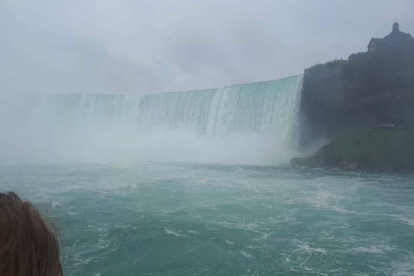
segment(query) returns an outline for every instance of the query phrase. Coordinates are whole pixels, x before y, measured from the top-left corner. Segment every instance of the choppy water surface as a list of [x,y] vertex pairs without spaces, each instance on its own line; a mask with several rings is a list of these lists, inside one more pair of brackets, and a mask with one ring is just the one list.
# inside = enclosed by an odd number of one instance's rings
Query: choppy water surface
[[36,202],[39,207],[48,211],[61,228],[65,247],[65,275],[315,275],[414,275],[414,178],[407,176],[379,175],[317,170],[298,169],[287,166],[276,167],[166,164],[161,163],[135,166],[109,165],[0,167],[0,190],[15,190],[22,196]]

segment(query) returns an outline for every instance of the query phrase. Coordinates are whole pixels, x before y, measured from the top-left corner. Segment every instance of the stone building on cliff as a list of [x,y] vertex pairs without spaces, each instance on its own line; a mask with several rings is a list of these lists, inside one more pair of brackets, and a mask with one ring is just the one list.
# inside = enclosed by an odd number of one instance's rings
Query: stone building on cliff
[[393,25],[393,29],[391,33],[383,38],[372,38],[369,43],[368,48],[368,52],[372,52],[380,50],[394,48],[398,48],[410,46],[413,47],[414,45],[414,40],[413,36],[410,35],[412,34],[402,32],[399,28],[399,25],[396,21]]

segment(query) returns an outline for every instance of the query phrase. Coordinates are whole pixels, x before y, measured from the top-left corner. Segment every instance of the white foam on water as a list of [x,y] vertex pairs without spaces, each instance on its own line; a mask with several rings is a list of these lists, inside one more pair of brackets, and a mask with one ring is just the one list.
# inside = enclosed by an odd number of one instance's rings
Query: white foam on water
[[390,275],[397,276],[410,276],[414,275],[414,259],[409,259],[411,260],[393,262],[391,263],[392,269]]
[[54,208],[58,206],[61,205],[60,203],[53,201],[52,204],[52,209],[56,209]]
[[312,193],[306,192],[303,197],[303,200],[308,203],[317,208],[330,209],[332,209],[332,205],[338,203],[338,202],[341,198],[338,194],[334,194],[326,190],[320,189],[317,191]]
[[247,253],[248,252],[242,251],[241,250],[241,254],[245,257],[249,259],[252,259],[254,257],[252,255]]
[[80,213],[77,212],[67,211],[67,214],[71,216],[76,216]]
[[322,248],[313,248],[306,243],[302,243],[304,244],[297,246],[298,249],[293,250],[294,252],[299,251],[309,253],[318,253],[327,254],[327,250]]
[[412,227],[414,227],[414,220],[413,218],[409,218],[401,216],[395,216],[399,219],[398,220],[403,222]]
[[225,227],[226,227],[230,229],[237,229],[250,231],[260,235],[259,237],[254,240],[263,240],[267,239],[270,235],[269,233],[266,233],[262,231],[266,229],[261,229],[258,225],[254,224],[244,224],[236,223],[222,222],[224,223],[220,223]]
[[231,241],[224,239],[225,242],[230,245],[234,245],[235,243]]
[[[71,247],[67,249],[67,270],[74,274],[109,270],[110,259],[119,255],[127,262],[121,266],[130,269],[129,264],[134,265],[135,254],[147,254],[139,250],[140,245],[129,243],[131,236],[135,240],[145,240],[151,232],[153,222],[160,223],[162,235],[151,238],[158,239],[184,240],[183,236],[191,237],[183,246],[181,253],[191,252],[195,256],[213,256],[230,263],[234,261],[234,267],[251,268],[255,273],[282,274],[294,269],[290,274],[339,275],[413,275],[414,263],[410,246],[413,236],[411,232],[412,196],[395,184],[394,192],[378,198],[381,187],[374,185],[364,187],[364,193],[356,193],[354,198],[348,197],[329,180],[303,178],[299,185],[290,185],[301,176],[294,172],[288,181],[286,174],[269,174],[279,168],[247,167],[242,171],[232,166],[214,166],[155,164],[148,166],[123,168],[119,167],[101,166],[99,170],[94,167],[90,170],[74,168],[73,173],[66,167],[59,171],[56,166],[46,169],[43,177],[34,167],[37,177],[31,171],[26,178],[24,173],[7,172],[1,167],[0,173],[3,178],[26,191],[26,195],[32,195],[36,202],[59,202],[63,205],[55,208],[59,219],[71,222],[64,231],[64,238],[69,237]],[[149,251],[148,258],[163,263],[170,260],[180,262],[182,256],[173,256],[169,259],[156,259],[163,254],[177,251],[168,243]],[[78,183],[77,191],[59,187],[61,177],[68,177],[70,183],[82,179],[94,184]],[[121,188],[119,193],[107,190],[106,183],[101,187],[101,178],[106,178],[106,182],[120,182],[119,187],[139,186],[139,190]],[[372,216],[366,217],[347,212],[330,212],[336,206],[367,212]],[[125,226],[140,225],[136,233],[116,230]],[[190,272],[201,271],[204,259],[197,259],[196,268]],[[208,184],[192,186],[200,178],[209,180]],[[340,174],[338,178],[346,186],[350,180]],[[102,214],[105,210],[111,216],[90,216],[91,212]],[[289,206],[284,199],[289,196],[296,200]],[[101,258],[84,263],[80,262],[92,256]],[[228,213],[220,211],[229,206],[237,206]],[[249,206],[248,212],[232,212],[241,206],[243,211]],[[264,203],[273,203],[273,210],[268,210]],[[322,203],[319,208],[313,208],[318,198]],[[212,207],[216,210],[206,212],[202,206]],[[223,272],[233,276],[234,270],[230,269]],[[172,179],[164,184],[157,184],[165,179]],[[69,212],[79,212],[75,219]],[[322,194],[323,183],[327,188],[327,192]],[[181,216],[169,217],[177,211]],[[56,182],[56,186],[50,186],[51,179]],[[125,247],[133,251],[119,250]],[[257,188],[252,190],[246,183]],[[312,199],[306,202],[305,195]],[[394,205],[385,205],[388,200]],[[205,252],[206,247],[214,251]],[[322,219],[309,220],[314,217]]]
[[384,254],[385,252],[382,248],[373,246],[369,247],[360,247],[354,248],[351,250],[357,253],[362,253],[379,254]]
[[164,230],[168,235],[172,235],[178,237],[186,237],[186,235],[181,234],[166,228],[164,228]]
[[354,211],[347,210],[337,206],[332,206],[331,209],[339,213],[346,214],[354,214],[365,215],[368,213],[362,213]]

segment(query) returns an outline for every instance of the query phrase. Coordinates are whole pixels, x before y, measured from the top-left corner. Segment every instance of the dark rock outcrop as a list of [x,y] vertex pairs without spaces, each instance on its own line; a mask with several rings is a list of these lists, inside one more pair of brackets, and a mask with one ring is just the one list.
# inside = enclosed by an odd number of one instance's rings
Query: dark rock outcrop
[[333,139],[345,133],[359,129],[365,129],[385,124],[392,124],[396,126],[414,126],[414,47],[393,49],[368,53],[353,54],[348,60],[338,60],[321,65],[317,65],[305,70],[301,103],[301,123],[302,127],[301,144],[305,147],[321,138]]

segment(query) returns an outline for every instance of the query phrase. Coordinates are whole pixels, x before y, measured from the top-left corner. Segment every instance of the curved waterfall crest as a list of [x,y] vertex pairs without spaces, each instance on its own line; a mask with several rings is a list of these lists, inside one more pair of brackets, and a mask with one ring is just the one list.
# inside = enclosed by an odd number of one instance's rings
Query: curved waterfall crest
[[127,124],[144,132],[150,131],[157,127],[164,127],[170,129],[177,129],[184,128],[201,136],[210,137],[220,137],[234,133],[252,133],[264,135],[287,135],[292,132],[296,124],[302,80],[302,75],[279,80],[231,86],[220,89],[203,90],[142,95],[73,94],[65,95],[46,95],[37,106],[34,113],[35,121],[53,121],[57,124],[84,127],[108,123]]
[[[39,151],[48,151],[71,156],[78,152],[88,157],[102,155],[105,151],[112,150],[109,156],[114,156],[123,146],[123,154],[148,158],[168,153],[168,160],[176,160],[174,155],[192,154],[194,158],[215,162],[220,162],[234,156],[229,162],[260,163],[264,155],[273,160],[275,156],[283,156],[283,160],[288,160],[287,151],[295,148],[298,131],[298,119],[302,82],[302,74],[279,80],[237,85],[216,89],[141,95],[79,94],[51,95],[44,96],[36,105],[31,120],[32,142]],[[244,152],[245,156],[235,157]]]

